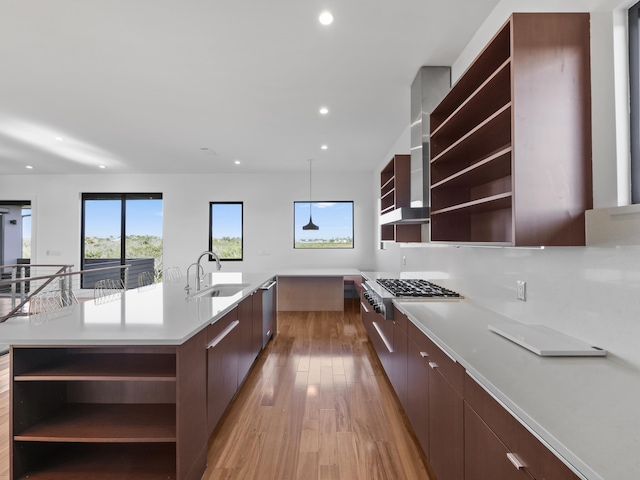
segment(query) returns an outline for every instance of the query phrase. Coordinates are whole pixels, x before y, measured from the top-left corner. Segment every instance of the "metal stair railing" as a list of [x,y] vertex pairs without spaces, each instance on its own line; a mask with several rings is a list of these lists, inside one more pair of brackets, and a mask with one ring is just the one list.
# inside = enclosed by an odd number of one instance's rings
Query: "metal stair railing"
[[[129,265],[122,265],[97,268],[88,270],[72,271],[73,265],[42,265],[22,264],[18,265],[0,265],[0,272],[11,268],[11,279],[0,279],[0,291],[5,287],[9,287],[11,298],[11,306],[9,312],[5,314],[0,313],[0,324],[15,316],[31,315],[55,311],[79,303],[74,290],[74,285],[80,286],[80,276],[84,274],[93,274],[97,272],[114,271],[114,280],[110,280],[110,295],[113,295],[113,286],[117,283],[120,291],[127,289]],[[34,269],[58,268],[53,273],[28,276]],[[92,290],[95,299],[102,298],[101,291],[98,286]]]

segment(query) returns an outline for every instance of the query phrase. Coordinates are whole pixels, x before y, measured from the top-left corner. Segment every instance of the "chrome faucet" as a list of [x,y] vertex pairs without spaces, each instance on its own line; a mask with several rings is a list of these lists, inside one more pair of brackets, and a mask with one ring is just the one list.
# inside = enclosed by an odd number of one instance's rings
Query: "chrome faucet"
[[221,265],[219,257],[216,253],[209,251],[204,251],[199,257],[196,263],[197,267],[196,274],[196,291],[200,291],[201,285],[202,280],[204,276],[204,274],[201,276],[199,273],[202,267],[201,267],[200,263],[203,257],[207,255],[210,255],[214,257],[216,262],[216,268],[218,271],[221,269]]
[[[189,295],[190,293],[191,288],[189,284],[189,276],[190,268],[193,266],[197,266],[197,265],[196,261],[188,266],[186,276],[187,280],[187,284],[185,288],[186,294]],[[199,266],[199,271],[195,274],[197,279],[200,274],[204,276],[204,270],[202,266]]]

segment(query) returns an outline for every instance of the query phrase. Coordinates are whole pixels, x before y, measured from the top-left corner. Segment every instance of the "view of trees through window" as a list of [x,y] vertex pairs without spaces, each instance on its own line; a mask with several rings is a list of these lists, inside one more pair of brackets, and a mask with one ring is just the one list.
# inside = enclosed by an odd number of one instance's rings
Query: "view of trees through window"
[[210,224],[209,249],[218,254],[221,260],[243,260],[243,202],[210,202]]
[[[141,266],[144,262],[144,270],[152,272],[157,279],[161,279],[163,267],[162,260],[162,194],[83,194],[82,255],[82,268],[86,269],[92,266],[118,264],[130,264],[134,261]],[[92,285],[84,285],[85,289]]]
[[[314,202],[294,202],[294,249],[324,249],[331,248],[348,249],[354,247],[353,232],[353,201],[324,202],[318,201]],[[302,228],[309,223],[311,217],[313,224],[319,226],[318,230],[306,230]]]

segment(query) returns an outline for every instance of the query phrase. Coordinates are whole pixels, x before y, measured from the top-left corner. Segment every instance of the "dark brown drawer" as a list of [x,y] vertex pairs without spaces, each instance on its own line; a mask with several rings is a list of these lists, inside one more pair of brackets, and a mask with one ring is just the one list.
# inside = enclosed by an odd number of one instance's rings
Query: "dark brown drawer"
[[407,332],[407,326],[409,322],[408,317],[401,312],[394,306],[394,320],[393,320],[395,323],[402,331]]
[[432,341],[417,327],[412,322],[407,321],[407,330],[409,341],[413,342],[421,352],[425,352],[428,356],[429,367],[438,369],[444,377],[454,388],[461,396],[463,392],[465,372],[464,368],[450,357]]
[[236,306],[235,308],[216,321],[216,322],[208,326],[206,330],[207,340],[207,344],[213,340],[217,336],[232,322],[238,319],[238,309]]
[[464,389],[465,402],[472,408],[508,449],[522,462],[529,473],[536,478],[548,480],[573,480],[578,478],[559,458],[544,445],[476,382],[469,376],[465,374]]

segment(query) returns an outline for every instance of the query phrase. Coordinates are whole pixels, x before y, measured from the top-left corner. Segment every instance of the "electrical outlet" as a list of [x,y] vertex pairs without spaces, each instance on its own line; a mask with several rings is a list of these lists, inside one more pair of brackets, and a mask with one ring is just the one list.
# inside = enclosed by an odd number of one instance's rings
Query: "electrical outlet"
[[402,265],[405,266],[406,266],[407,262],[406,260],[406,256],[403,256],[402,259]]
[[524,281],[517,281],[517,297],[519,300],[526,301],[526,282]]

